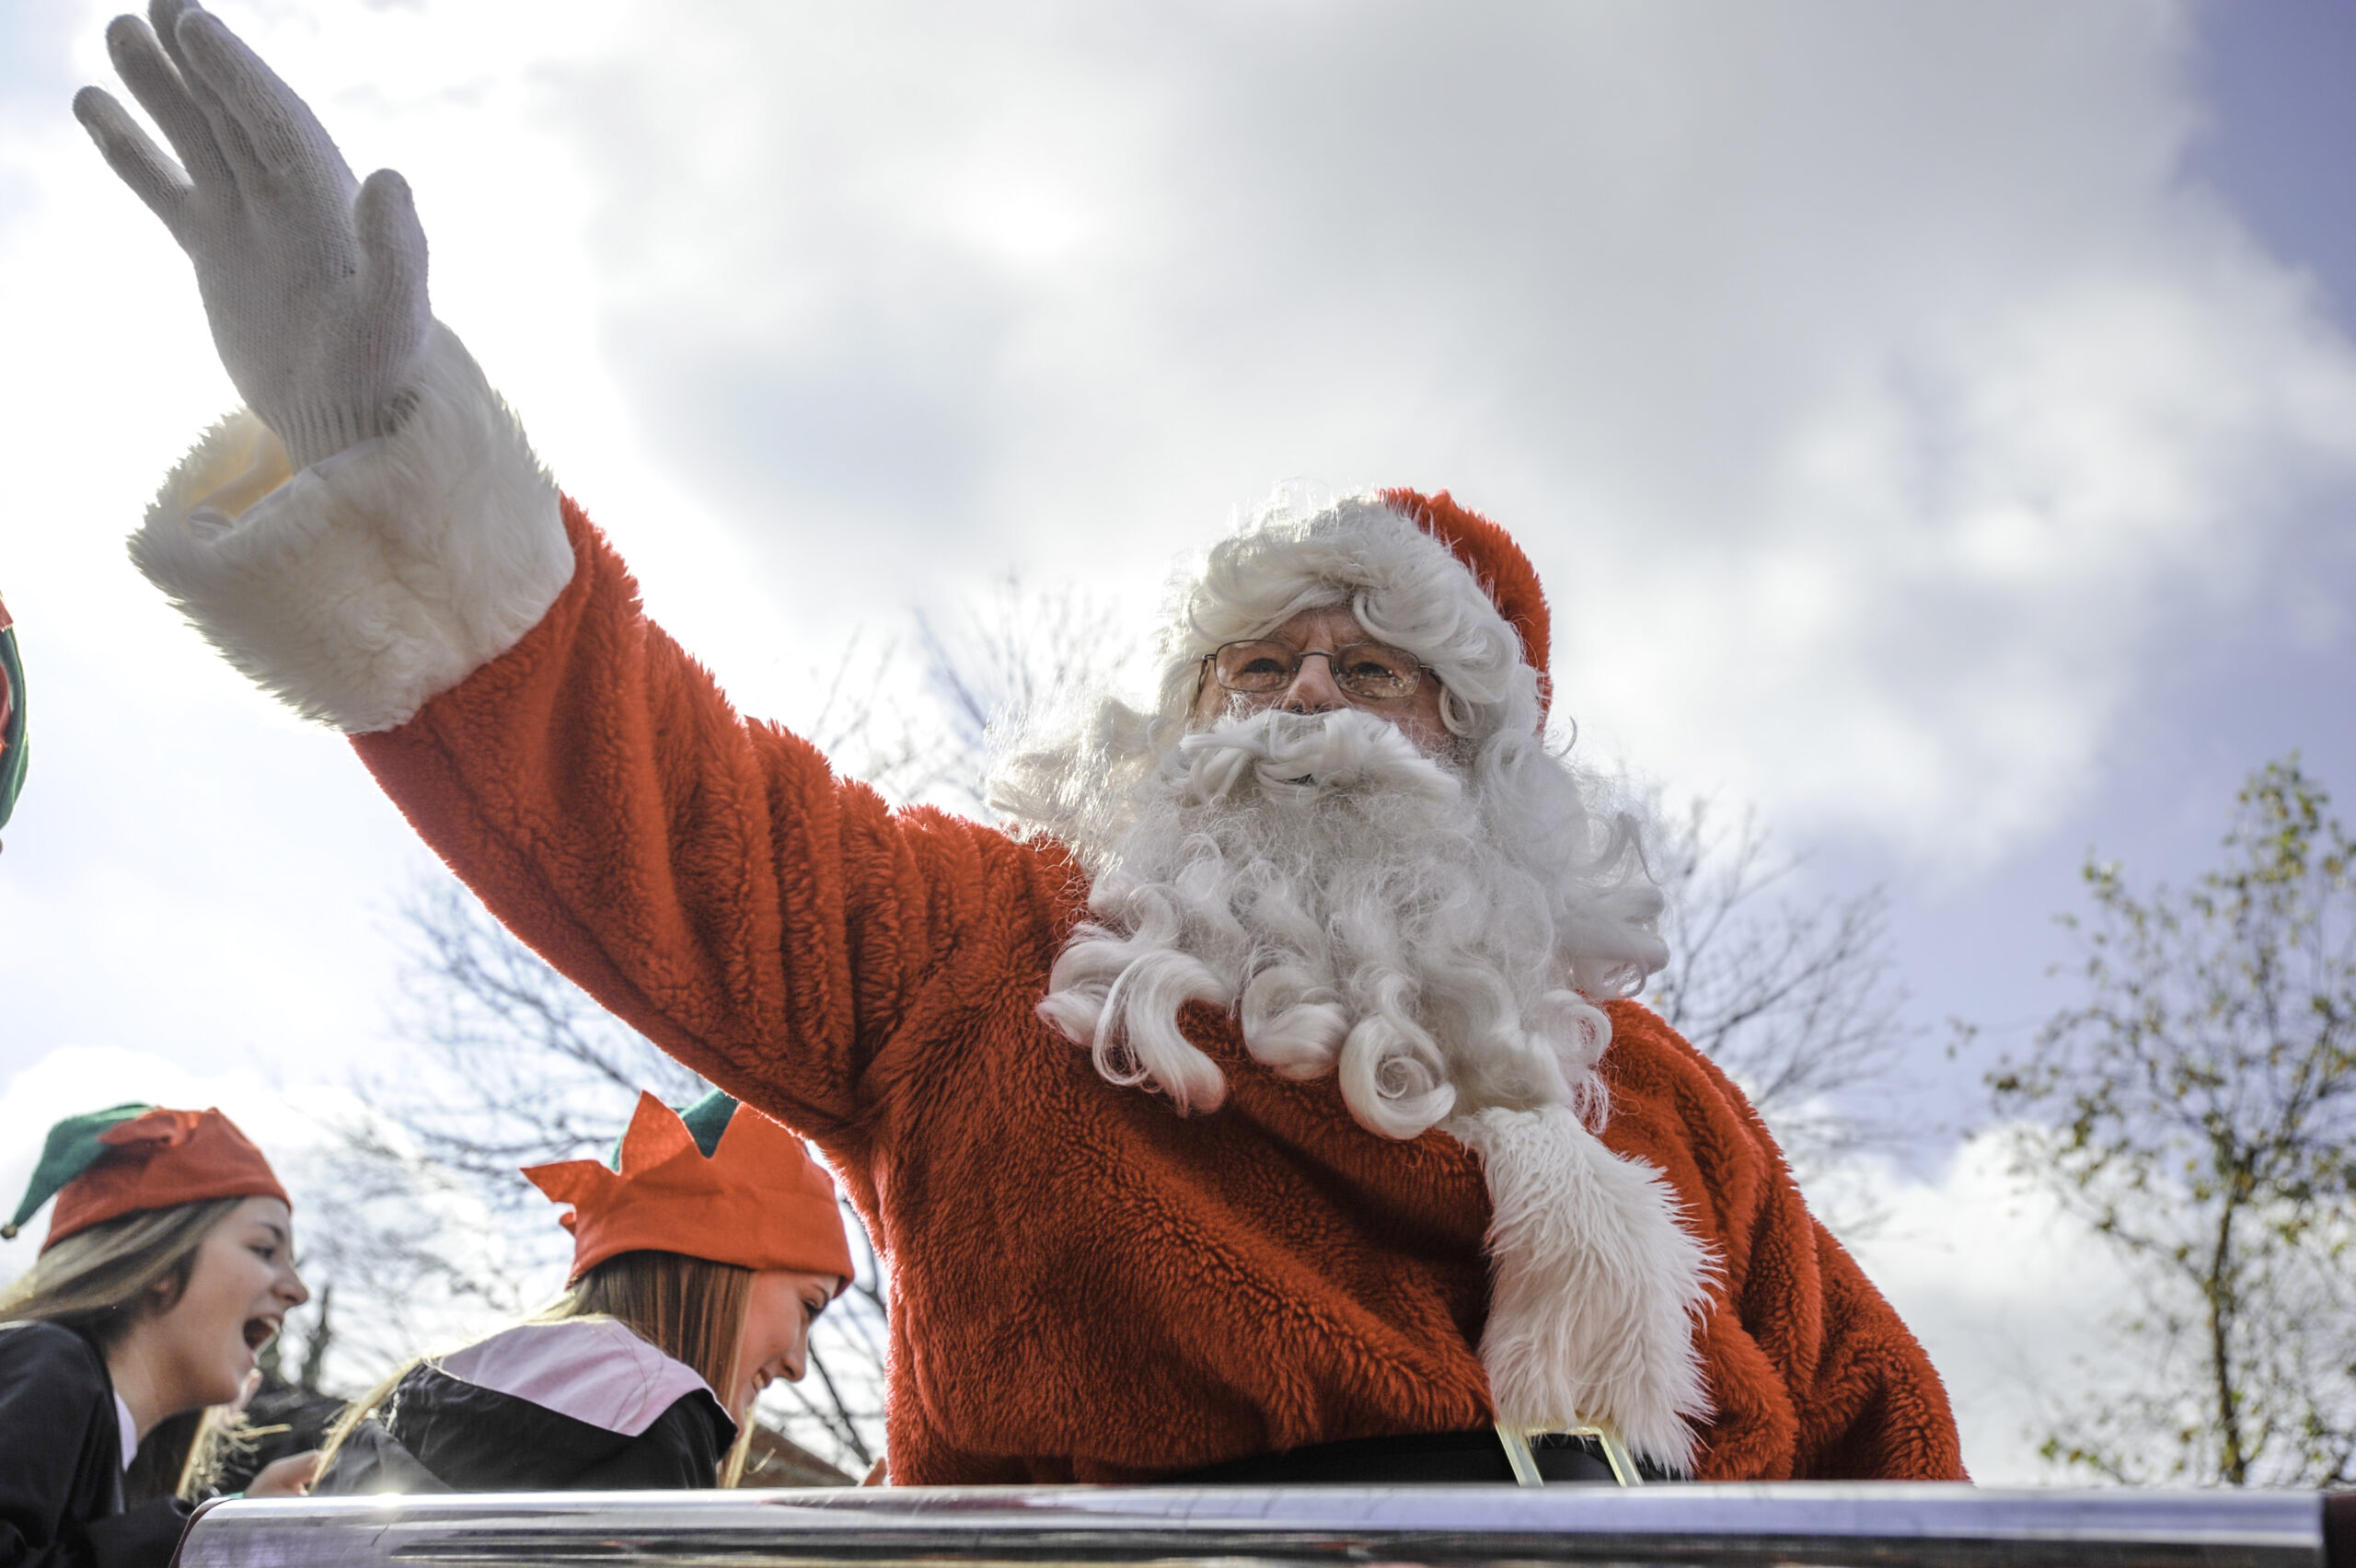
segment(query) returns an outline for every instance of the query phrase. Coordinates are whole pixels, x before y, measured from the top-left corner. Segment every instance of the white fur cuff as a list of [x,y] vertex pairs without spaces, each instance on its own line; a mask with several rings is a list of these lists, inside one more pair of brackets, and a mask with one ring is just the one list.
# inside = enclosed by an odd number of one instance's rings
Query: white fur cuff
[[352,733],[390,730],[513,646],[547,613],[575,569],[555,485],[533,454],[523,431],[455,335],[436,323],[420,372],[415,404],[394,434],[364,441],[295,475],[276,435],[242,409],[215,426],[167,479],[130,547],[134,563],[236,667],[304,715]]

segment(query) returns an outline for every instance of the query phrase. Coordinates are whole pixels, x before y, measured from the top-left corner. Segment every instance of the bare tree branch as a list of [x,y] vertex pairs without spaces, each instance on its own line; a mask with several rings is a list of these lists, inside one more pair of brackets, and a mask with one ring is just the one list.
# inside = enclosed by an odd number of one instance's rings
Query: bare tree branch
[[1053,709],[1074,695],[1109,683],[1135,645],[1110,603],[1066,583],[1035,588],[1011,575],[999,582],[988,599],[967,606],[962,616],[945,628],[919,612],[916,621],[923,654],[923,686],[939,711],[943,740],[941,783],[963,810],[981,813],[993,732]]
[[[605,1011],[520,943],[453,882],[422,884],[400,913],[409,945],[395,1023],[410,1046],[397,1066],[356,1080],[357,1113],[332,1124],[322,1171],[312,1183],[327,1211],[306,1224],[306,1270],[339,1286],[334,1358],[361,1371],[364,1381],[418,1353],[475,1335],[528,1310],[560,1288],[571,1249],[544,1196],[518,1177],[518,1166],[576,1158],[606,1158],[641,1088],[677,1106],[698,1099],[710,1086]],[[766,1410],[789,1437],[846,1469],[864,1469],[881,1450],[887,1292],[869,1251],[867,1273],[814,1330],[812,1355],[827,1394]],[[864,1240],[856,1216],[845,1207],[847,1228]]]
[[[1871,1106],[1918,1032],[1904,1021],[1905,995],[1888,951],[1887,898],[1878,886],[1853,895],[1807,900],[1790,893],[1798,863],[1775,854],[1751,811],[1727,824],[1713,801],[1696,798],[1677,813],[1656,808],[1650,864],[1668,902],[1661,926],[1671,953],[1669,965],[1655,976],[1646,1001],[1739,1083],[1776,1136],[1802,1182],[1815,1181],[1895,1142],[1896,1132]],[[1854,1234],[1875,1222],[1871,1210],[1830,1216],[1837,1228]]]

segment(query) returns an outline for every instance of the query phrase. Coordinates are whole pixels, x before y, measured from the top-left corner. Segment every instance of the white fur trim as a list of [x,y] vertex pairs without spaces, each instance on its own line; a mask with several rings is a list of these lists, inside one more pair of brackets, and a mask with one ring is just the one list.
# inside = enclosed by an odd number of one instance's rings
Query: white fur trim
[[1487,1110],[1451,1121],[1449,1130],[1482,1156],[1495,1214],[1487,1244],[1492,1271],[1491,1309],[1481,1351],[1500,1423],[1530,1433],[1607,1423],[1639,1454],[1677,1473],[1691,1473],[1694,1439],[1692,1425],[1710,1410],[1695,1332],[1718,1267],[1707,1249],[1679,1221],[1677,1198],[1657,1169],[1643,1160],[1614,1155],[1567,1109],[1553,1105],[1536,1111]]
[[453,333],[436,323],[416,381],[414,402],[393,434],[364,441],[295,475],[277,437],[245,410],[219,423],[167,479],[130,548],[134,562],[236,667],[304,715],[351,733],[388,730],[408,721],[424,703],[514,646],[546,614],[575,569],[554,482],[536,459],[519,424]]
[[528,1401],[564,1415],[627,1436],[641,1435],[677,1400],[710,1387],[693,1369],[651,1344],[618,1320],[595,1318],[517,1325],[434,1362],[449,1377]]

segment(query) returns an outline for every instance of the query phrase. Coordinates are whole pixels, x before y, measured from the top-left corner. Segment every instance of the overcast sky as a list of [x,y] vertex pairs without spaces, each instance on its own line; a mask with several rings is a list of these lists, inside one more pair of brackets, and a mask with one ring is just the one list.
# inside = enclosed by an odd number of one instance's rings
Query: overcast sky
[[[402,168],[432,239],[433,300],[523,415],[542,454],[640,571],[652,608],[754,713],[805,721],[846,639],[952,607],[1007,571],[1113,595],[1145,627],[1174,563],[1282,481],[1448,488],[1523,539],[1555,604],[1557,699],[1597,761],[1757,808],[1825,892],[1888,885],[1918,1018],[1977,1021],[2000,1047],[2052,1006],[2053,928],[2089,847],[2178,878],[2207,864],[2241,774],[2294,746],[2354,804],[2356,248],[2354,21],[2332,0],[2227,6],[2141,3],[1020,6],[224,0],[218,9],[309,97],[357,169]],[[65,99],[106,72],[100,6],[53,3],[0,10],[0,423],[9,444],[0,571],[32,684],[33,771],[0,864],[0,1182],[12,1193],[47,1117],[126,1097],[217,1092],[294,1124],[273,1086],[331,1082],[386,1050],[391,907],[431,863],[340,743],[283,715],[207,653],[127,565],[121,544],[171,462],[233,402],[178,250],[87,145]],[[1867,1255],[1956,1380],[1977,1470],[2028,1476],[2022,1323],[2085,1320],[2101,1290],[1975,1147],[1941,1135],[1913,1152],[1898,1228]],[[1986,1058],[1924,1051],[1911,1092],[1960,1128]],[[2025,1261],[1991,1279],[1980,1246]]]

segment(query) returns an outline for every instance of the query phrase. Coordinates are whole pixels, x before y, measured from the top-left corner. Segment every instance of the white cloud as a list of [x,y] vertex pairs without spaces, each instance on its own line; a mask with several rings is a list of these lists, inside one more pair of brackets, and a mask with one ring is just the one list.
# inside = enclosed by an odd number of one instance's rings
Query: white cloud
[[[1171,559],[1279,478],[1449,485],[1523,534],[1558,601],[1564,703],[1600,742],[1659,777],[1755,799],[1787,834],[1860,827],[1921,858],[1973,865],[2032,836],[2079,798],[2155,639],[2243,594],[2295,549],[2290,503],[2356,468],[2356,363],[2307,290],[2179,171],[2197,124],[2182,5],[1710,7],[1073,6],[572,6],[560,29],[524,0],[229,6],[229,15],[318,105],[360,168],[396,163],[412,177],[434,244],[436,300],[520,406],[560,475],[624,544],[661,615],[758,711],[806,714],[807,680],[850,629],[1019,566],[1034,580],[1071,573],[1144,604]],[[124,570],[117,542],[169,457],[229,398],[180,259],[61,112],[71,80],[107,78],[93,3],[54,81],[17,79],[0,152],[30,202],[0,241],[12,365],[0,412],[30,453],[6,533],[6,585],[41,674],[88,661],[80,714],[136,732],[175,709],[192,771],[235,768],[271,723]],[[83,784],[52,703],[23,833]],[[364,784],[321,833],[375,838],[363,876],[382,879],[399,829],[357,823]],[[116,745],[89,772],[136,769]]]
[[1571,708],[1648,770],[1753,797],[1793,830],[1859,825],[1926,859],[1974,865],[2046,827],[2092,783],[2095,759],[2170,610],[2235,604],[2292,546],[2288,502],[2356,469],[2356,362],[2309,292],[2178,170],[2197,122],[2178,6],[1932,7],[1184,7],[1148,14],[878,6],[841,27],[797,8],[625,18],[610,56],[554,80],[551,100],[595,171],[613,365],[685,478],[742,526],[795,605],[877,605],[971,578],[1006,559],[1133,583],[1277,477],[1449,484],[1523,532],[1566,615],[1561,673]]
[[2046,1465],[2036,1449],[2055,1419],[2107,1388],[2129,1387],[2136,1369],[2109,1332],[2112,1318],[2131,1300],[2126,1278],[2084,1228],[2046,1197],[2027,1190],[2008,1170],[2002,1128],[1967,1139],[1933,1181],[1906,1180],[1886,1172],[1867,1179],[1872,1199],[1887,1216],[1868,1237],[1851,1244],[1860,1263],[1922,1343],[1946,1386],[1958,1422],[1968,1470],[1982,1484],[2084,1484],[2088,1478]]

